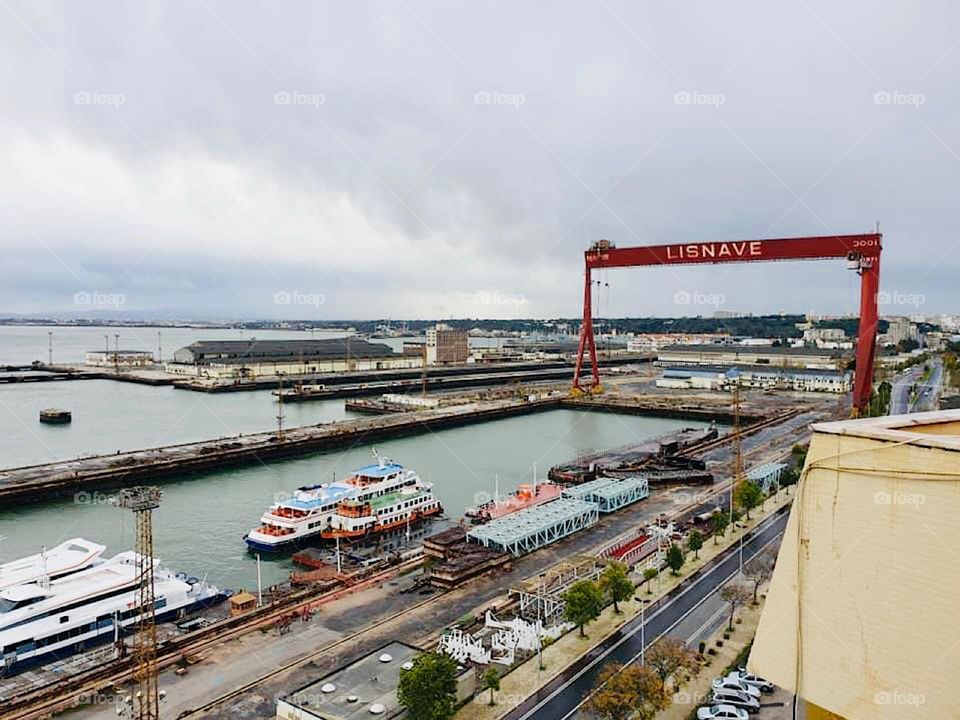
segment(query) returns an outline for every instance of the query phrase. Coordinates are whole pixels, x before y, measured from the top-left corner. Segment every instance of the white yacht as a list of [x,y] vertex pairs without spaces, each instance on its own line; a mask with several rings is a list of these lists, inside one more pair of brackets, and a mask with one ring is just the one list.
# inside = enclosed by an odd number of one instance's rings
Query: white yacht
[[24,583],[33,582],[45,577],[52,579],[86,568],[98,560],[105,550],[105,546],[79,538],[75,538],[64,542],[49,550],[45,549],[40,553],[20,559],[0,564],[0,590]]
[[[13,586],[0,591],[0,673],[55,653],[59,656],[70,654],[96,642],[113,638],[119,632],[136,624],[141,614],[138,595],[138,555],[133,552],[125,552],[54,580],[46,578]],[[161,621],[219,601],[226,597],[224,592],[205,582],[187,579],[162,567],[154,560],[156,618]]]

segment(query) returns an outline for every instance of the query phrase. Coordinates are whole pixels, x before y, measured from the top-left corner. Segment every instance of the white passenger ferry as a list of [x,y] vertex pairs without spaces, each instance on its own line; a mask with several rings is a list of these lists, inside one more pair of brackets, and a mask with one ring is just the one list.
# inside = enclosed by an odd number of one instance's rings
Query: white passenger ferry
[[[43,659],[54,654],[59,658],[97,642],[114,638],[116,634],[136,624],[141,614],[138,602],[138,556],[133,552],[124,552],[108,560],[102,560],[88,567],[53,580],[46,578],[13,586],[0,591],[0,675],[17,666]],[[155,590],[155,612],[158,621],[224,600],[225,593],[214,586],[164,569],[154,560]]]
[[0,590],[24,583],[37,581],[44,577],[52,579],[86,568],[99,559],[106,547],[80,538],[73,538],[49,550],[45,549],[40,553],[20,559],[0,564]]
[[[275,552],[339,537],[359,537],[402,525],[411,520],[442,512],[442,508],[432,495],[429,484],[422,483],[416,472],[382,457],[374,450],[376,463],[358,469],[346,480],[301,488],[290,498],[273,504],[261,518],[261,525],[248,533],[244,539],[251,549],[261,552]],[[371,502],[376,503],[381,511],[372,512]]]
[[432,491],[432,484],[421,480],[417,473],[411,470],[406,470],[400,465],[379,458],[378,469],[390,479],[384,481],[363,483],[359,470],[355,480],[361,488],[356,495],[339,503],[328,527],[322,530],[321,538],[326,541],[342,539],[368,539],[389,531],[413,525],[426,518],[441,514],[444,510]]

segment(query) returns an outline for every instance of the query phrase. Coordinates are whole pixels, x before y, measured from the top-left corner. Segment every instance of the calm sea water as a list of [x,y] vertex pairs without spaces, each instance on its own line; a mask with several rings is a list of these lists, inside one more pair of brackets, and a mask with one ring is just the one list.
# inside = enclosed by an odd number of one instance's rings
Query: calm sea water
[[[0,387],[0,468],[74,457],[82,454],[112,452],[264,430],[275,426],[276,404],[269,391],[209,395],[168,388],[93,380]],[[588,450],[613,447],[659,435],[696,423],[593,412],[559,410],[378,443],[380,452],[415,470],[432,483],[450,518],[455,519],[483,493],[492,494],[495,476],[499,476],[501,493],[513,489],[518,482],[531,481],[534,463],[543,477],[549,467]],[[286,461],[218,472],[163,483],[164,498],[154,520],[156,555],[172,567],[232,588],[256,586],[256,563],[242,539],[277,494],[285,494],[299,486],[340,477],[372,460],[370,446],[358,447]],[[110,504],[108,495],[95,493],[0,511],[0,562],[17,558],[72,537],[84,537],[108,545],[108,555],[133,547],[133,518]],[[45,328],[0,328],[0,363],[25,363],[46,351]],[[288,426],[348,418],[340,400],[285,405]],[[67,328],[56,351],[77,361],[102,332],[93,328]],[[73,410],[73,423],[66,426],[42,426],[36,419],[40,409],[51,405]],[[288,558],[264,560],[262,571],[265,585],[285,579],[293,566]],[[212,331],[178,331],[171,348],[214,335]],[[150,331],[140,332],[144,343],[151,339]],[[137,346],[121,339],[121,346]]]
[[[492,493],[495,475],[499,475],[501,493],[513,488],[518,482],[531,480],[534,462],[542,476],[550,466],[590,449],[614,446],[662,434],[687,424],[665,419],[613,415],[608,413],[560,410],[379,443],[378,451],[412,468],[433,484],[450,517],[459,518],[465,507],[474,503],[478,493]],[[339,477],[371,461],[370,447],[355,448],[288,461],[218,472],[163,484],[164,497],[154,521],[157,556],[173,567],[229,587],[253,587],[256,579],[255,559],[246,551],[242,538],[276,496],[302,485]],[[109,504],[106,495],[84,494],[77,499],[33,504],[0,513],[0,562],[36,552],[41,545],[51,546],[64,539],[79,536],[105,543],[111,553],[133,547],[132,517]],[[292,567],[288,558],[265,560],[262,573],[265,584],[284,580]],[[16,452],[5,452],[6,465],[17,464]],[[126,440],[123,429],[115,431],[114,441]]]

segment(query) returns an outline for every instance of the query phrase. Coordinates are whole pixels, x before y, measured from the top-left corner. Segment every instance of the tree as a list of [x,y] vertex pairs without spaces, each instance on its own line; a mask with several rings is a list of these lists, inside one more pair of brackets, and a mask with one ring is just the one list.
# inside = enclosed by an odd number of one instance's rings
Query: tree
[[704,541],[703,535],[698,530],[693,530],[688,537],[688,548],[693,551],[695,555],[695,559],[698,559],[699,550],[703,547]]
[[647,584],[647,594],[652,594],[652,588],[651,583],[652,579],[658,575],[658,572],[656,568],[649,567],[643,570],[643,575],[644,579]]
[[785,488],[788,495],[790,486],[795,485],[798,481],[798,474],[797,470],[791,467],[787,467],[782,473],[780,481],[780,485]]
[[602,590],[595,582],[588,580],[582,580],[573,584],[563,596],[565,601],[564,618],[578,626],[581,637],[585,637],[584,626],[598,617],[602,611],[604,598]]
[[682,642],[669,638],[664,637],[653,644],[645,654],[646,663],[654,670],[663,683],[680,669],[692,671],[696,668],[697,662],[696,655]]
[[409,716],[421,720],[447,720],[454,715],[456,696],[456,662],[449,656],[434,652],[425,652],[417,655],[413,661],[413,667],[408,670],[401,670],[397,693],[399,703],[407,709]]
[[733,581],[723,586],[720,592],[721,598],[730,605],[730,617],[728,625],[728,630],[732,630],[736,608],[751,600],[751,593],[749,589],[736,581]]
[[618,663],[608,663],[600,673],[593,692],[584,705],[588,712],[603,720],[652,720],[657,713],[670,705],[671,698],[663,683],[655,672],[644,666],[637,664],[623,666]]
[[500,690],[500,676],[496,668],[490,667],[482,674],[482,680],[484,689],[489,689],[491,693],[489,704],[491,706],[495,705],[494,692]]
[[717,544],[717,537],[725,535],[726,530],[730,522],[729,515],[724,511],[719,509],[711,516],[711,522],[714,539],[714,544]]
[[630,580],[627,566],[620,562],[611,562],[605,568],[600,578],[600,587],[612,600],[615,614],[620,614],[618,603],[629,599],[635,591],[634,583]]
[[666,560],[667,564],[670,568],[673,575],[678,575],[685,561],[683,550],[676,543],[672,543],[666,553]]
[[753,584],[753,591],[752,601],[755,606],[758,601],[758,591],[760,586],[772,576],[773,570],[775,565],[776,557],[775,553],[769,548],[757,555],[744,565],[744,572],[746,576]]
[[761,503],[764,497],[764,493],[758,484],[750,480],[744,480],[737,488],[735,494],[735,500],[745,511],[747,520],[750,520],[750,511]]

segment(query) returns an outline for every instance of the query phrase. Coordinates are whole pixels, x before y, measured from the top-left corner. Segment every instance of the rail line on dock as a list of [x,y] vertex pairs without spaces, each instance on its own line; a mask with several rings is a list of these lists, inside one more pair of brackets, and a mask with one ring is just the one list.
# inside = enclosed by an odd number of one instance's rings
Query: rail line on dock
[[[162,669],[180,662],[182,658],[255,631],[293,613],[301,612],[305,608],[326,604],[347,595],[364,589],[419,566],[423,562],[421,557],[397,565],[364,579],[352,586],[340,588],[307,597],[295,596],[293,600],[266,608],[262,612],[228,619],[164,643],[157,658],[158,667]],[[133,656],[96,667],[74,677],[48,684],[12,699],[12,704],[0,706],[4,720],[32,720],[76,706],[86,696],[93,696],[104,689],[131,680],[136,670]],[[351,635],[332,642],[310,655],[272,671],[271,675],[288,670],[377,627],[372,625]],[[382,621],[387,622],[408,612],[439,600],[444,595],[440,594],[408,606]]]

